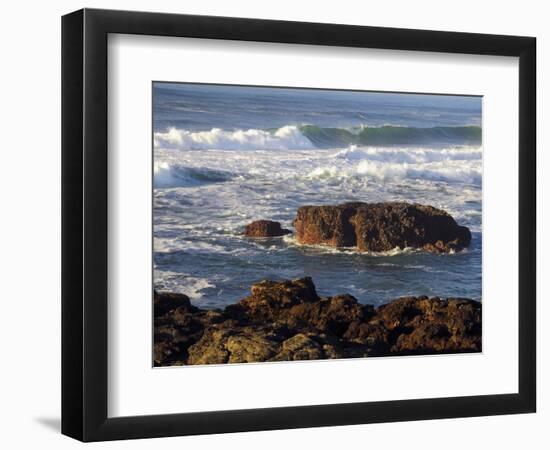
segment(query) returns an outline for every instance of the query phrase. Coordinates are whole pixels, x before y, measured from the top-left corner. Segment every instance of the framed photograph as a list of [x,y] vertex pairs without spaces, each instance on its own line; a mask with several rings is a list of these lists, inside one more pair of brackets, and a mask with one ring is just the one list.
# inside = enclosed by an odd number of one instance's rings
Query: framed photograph
[[63,178],[62,433],[83,441],[93,441],[536,412],[535,286],[536,186],[536,38],[341,25],[84,9],[62,17],[62,174]]

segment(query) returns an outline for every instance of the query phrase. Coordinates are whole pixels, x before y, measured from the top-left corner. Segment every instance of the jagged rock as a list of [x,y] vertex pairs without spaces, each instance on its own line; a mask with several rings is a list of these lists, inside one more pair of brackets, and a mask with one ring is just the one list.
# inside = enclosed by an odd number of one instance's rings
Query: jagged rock
[[300,333],[295,335],[291,338],[283,342],[281,352],[277,356],[273,358],[273,361],[284,361],[309,360],[324,359],[325,355],[320,344],[314,340],[303,334]]
[[154,309],[154,316],[160,316],[166,313],[179,307],[182,307],[191,310],[196,310],[196,308],[191,305],[189,297],[183,294],[178,293],[160,292],[154,291],[153,301]]
[[379,308],[378,315],[385,326],[396,337],[393,343],[392,352],[403,354],[417,354],[471,351],[481,351],[481,310],[479,302],[467,299],[452,299],[442,300],[438,298],[416,297],[406,297],[392,302]]
[[245,227],[244,235],[250,237],[276,237],[285,235],[291,233],[291,231],[287,229],[282,228],[280,223],[275,221],[267,220],[260,220],[252,222]]
[[248,334],[232,336],[227,340],[226,347],[230,353],[229,361],[230,363],[267,361],[277,353],[280,347],[277,342],[269,340],[264,336],[252,333]]
[[[307,277],[295,280],[273,281],[265,280],[252,286],[250,296],[222,310],[208,311],[198,309],[179,296],[179,307],[155,308],[155,340],[154,357],[156,365],[241,363],[250,362],[418,354],[481,352],[481,303],[467,299],[446,299],[419,297],[403,297],[376,308],[371,305],[362,305],[349,294],[320,298],[311,279]],[[161,298],[164,294],[155,293],[158,303],[173,301],[173,297]]]
[[432,252],[442,252],[459,251],[469,246],[471,239],[471,233],[467,227],[459,226],[447,212],[430,206],[400,202],[370,203],[355,202],[332,206],[304,206],[299,208],[294,223],[297,241],[303,244],[319,244],[337,247],[355,247],[361,251],[372,251],[377,252],[409,247],[422,249]]
[[296,230],[296,238],[300,244],[322,244],[334,247],[352,247],[357,245],[357,240],[354,226],[351,222],[351,219],[356,213],[360,203],[348,203],[336,206],[304,206],[299,208],[293,224]]
[[226,343],[228,338],[233,335],[233,332],[229,330],[221,330],[215,328],[206,330],[200,340],[189,347],[188,352],[189,356],[186,364],[194,365],[197,364],[218,364],[227,363],[229,359],[229,352],[226,347]]
[[278,282],[265,280],[252,286],[251,291],[252,295],[242,300],[237,304],[226,308],[226,312],[230,314],[235,318],[259,324],[266,323],[279,323],[291,328],[307,329],[312,327],[316,330],[326,331],[338,336],[343,335],[350,323],[354,321],[361,320],[368,315],[372,307],[359,304],[355,298],[348,294],[321,299],[317,294],[313,283],[310,277],[290,281],[288,280]]
[[414,354],[453,353],[473,351],[481,351],[481,303],[467,299],[452,299],[442,300],[436,297],[430,298],[424,297],[404,297],[378,307],[375,315],[368,323],[355,323],[348,328],[345,338],[360,343],[368,343],[377,349],[375,353],[388,354]]
[[252,319],[256,322],[261,322],[265,323],[281,315],[283,310],[288,309],[293,306],[307,302],[316,302],[319,298],[316,292],[315,287],[310,277],[306,277],[301,279],[291,281],[287,280],[276,282],[278,281],[265,280],[251,286],[251,295],[242,300],[235,305],[230,306],[225,310],[235,317],[241,317],[245,316],[248,319]]
[[230,320],[206,329],[201,338],[194,344],[189,347],[189,352],[188,364],[212,364],[256,362],[269,360],[281,350],[281,343],[289,336],[285,332],[281,332],[271,325],[251,327],[247,326],[240,327]]

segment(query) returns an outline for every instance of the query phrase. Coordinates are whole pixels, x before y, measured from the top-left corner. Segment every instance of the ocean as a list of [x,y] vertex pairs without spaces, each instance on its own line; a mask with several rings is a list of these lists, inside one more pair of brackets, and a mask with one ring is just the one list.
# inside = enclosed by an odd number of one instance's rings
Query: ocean
[[[321,296],[349,293],[363,303],[379,305],[404,295],[481,298],[482,284],[482,98],[476,97],[231,86],[157,82],[153,83],[154,218],[154,287],[159,290],[185,293],[200,308],[220,308],[246,297],[252,284],[263,279],[286,279],[311,276]],[[377,253],[360,253],[351,248],[340,249],[298,245],[292,235],[277,238],[253,239],[241,235],[245,225],[257,219],[274,219],[290,230],[298,207],[305,205],[339,204],[350,201],[403,201],[428,204],[449,212],[459,224],[470,227],[473,241],[467,250],[452,254],[434,254],[408,249]]]

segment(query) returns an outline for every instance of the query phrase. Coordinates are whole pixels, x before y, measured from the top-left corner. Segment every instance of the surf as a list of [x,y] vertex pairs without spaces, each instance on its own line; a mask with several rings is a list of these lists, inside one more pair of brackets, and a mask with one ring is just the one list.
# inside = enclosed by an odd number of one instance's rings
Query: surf
[[416,145],[420,146],[441,145],[480,145],[482,137],[481,128],[477,126],[437,127],[422,128],[401,126],[361,127],[348,128],[324,127],[313,125],[288,125],[274,129],[247,129],[225,130],[218,128],[202,131],[194,131],[172,127],[165,131],[154,133],[154,148],[190,150],[274,150],[346,148],[351,145],[368,146],[379,146]]
[[165,162],[160,161],[155,163],[154,168],[154,188],[161,188],[192,187],[206,184],[223,182],[228,181],[236,177],[236,175],[230,172],[202,167],[187,167],[177,163]]

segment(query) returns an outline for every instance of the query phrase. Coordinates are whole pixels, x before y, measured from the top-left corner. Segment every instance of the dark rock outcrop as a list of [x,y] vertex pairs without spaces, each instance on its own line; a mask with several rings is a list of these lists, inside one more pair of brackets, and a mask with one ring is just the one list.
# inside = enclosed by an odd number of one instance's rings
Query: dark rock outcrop
[[164,314],[169,311],[173,310],[180,307],[194,311],[197,309],[191,305],[189,297],[183,294],[177,293],[166,292],[160,293],[155,290],[153,299],[154,309],[154,313],[155,317],[160,316]]
[[265,220],[258,220],[248,224],[245,228],[244,235],[250,237],[276,237],[285,235],[291,233],[291,231],[287,229],[282,228],[280,223],[275,221]]
[[336,247],[356,247],[361,251],[388,251],[393,249],[410,247],[438,253],[454,251],[459,251],[469,246],[471,239],[471,233],[467,227],[459,226],[450,214],[444,211],[430,206],[400,202],[370,203],[355,202],[332,206],[304,206],[299,208],[294,223],[297,241],[303,244],[321,244]]
[[344,338],[358,342],[362,342],[366,339],[373,338],[379,348],[384,348],[392,354],[422,354],[472,352],[481,351],[481,303],[472,300],[454,298],[445,300],[424,297],[404,297],[379,307],[371,320],[365,323],[355,322],[348,328]]
[[347,295],[320,298],[310,277],[291,281],[263,281],[252,286],[250,296],[222,310],[205,311],[193,306],[179,294],[155,293],[155,326],[154,365],[212,364],[345,358],[375,356],[475,352],[481,351],[481,303],[472,300],[419,297],[403,297],[376,308],[371,305],[361,305],[354,297]]

